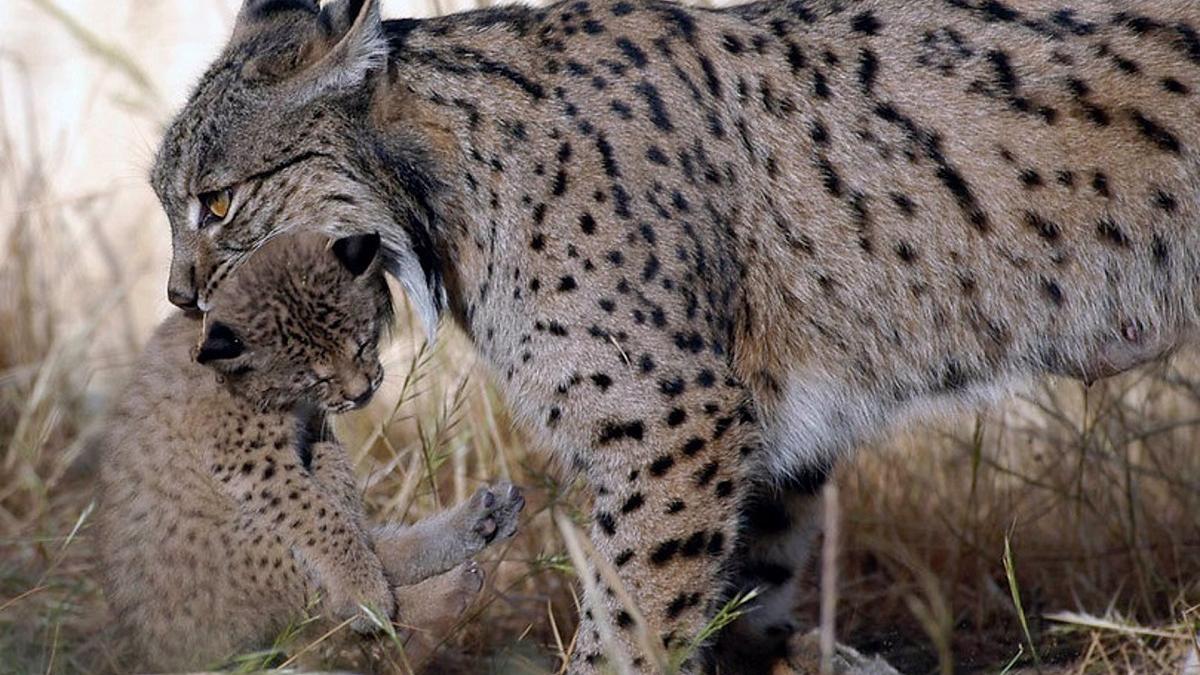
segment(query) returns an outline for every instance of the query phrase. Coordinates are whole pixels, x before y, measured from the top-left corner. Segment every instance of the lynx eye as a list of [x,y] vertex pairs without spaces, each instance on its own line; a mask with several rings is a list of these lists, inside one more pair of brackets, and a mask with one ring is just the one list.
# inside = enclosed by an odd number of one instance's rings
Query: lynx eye
[[210,223],[224,220],[228,214],[232,203],[232,192],[227,188],[205,193],[199,195],[199,199],[204,211],[201,215],[200,223],[201,227]]

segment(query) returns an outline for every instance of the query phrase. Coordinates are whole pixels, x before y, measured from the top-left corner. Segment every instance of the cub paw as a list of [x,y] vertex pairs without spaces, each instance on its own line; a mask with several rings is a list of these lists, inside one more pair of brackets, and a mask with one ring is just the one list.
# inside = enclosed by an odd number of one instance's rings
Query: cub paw
[[484,486],[478,489],[468,502],[467,511],[472,531],[481,538],[485,545],[496,541],[510,538],[516,533],[519,515],[525,504],[525,500],[519,488],[507,482],[501,482],[493,486]]
[[483,571],[475,561],[468,561],[446,574],[450,579],[449,589],[446,595],[446,603],[456,614],[460,614],[473,604],[483,587],[484,577]]

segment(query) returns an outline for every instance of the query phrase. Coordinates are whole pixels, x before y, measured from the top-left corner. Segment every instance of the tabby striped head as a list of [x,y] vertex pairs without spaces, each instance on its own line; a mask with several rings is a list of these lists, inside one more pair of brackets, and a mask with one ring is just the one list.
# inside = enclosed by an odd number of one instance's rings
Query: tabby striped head
[[217,288],[256,248],[285,231],[319,232],[334,238],[371,233],[382,235],[385,265],[405,286],[431,326],[442,303],[435,270],[418,251],[425,247],[423,235],[414,237],[414,225],[428,220],[421,214],[424,186],[397,190],[391,172],[405,172],[406,152],[371,129],[370,107],[378,72],[387,60],[388,46],[375,0],[335,0],[320,8],[314,0],[245,0],[228,45],[202,78],[184,108],[169,125],[156,157],[150,180],[171,222],[173,256],[168,288],[169,301],[184,308],[208,309]]

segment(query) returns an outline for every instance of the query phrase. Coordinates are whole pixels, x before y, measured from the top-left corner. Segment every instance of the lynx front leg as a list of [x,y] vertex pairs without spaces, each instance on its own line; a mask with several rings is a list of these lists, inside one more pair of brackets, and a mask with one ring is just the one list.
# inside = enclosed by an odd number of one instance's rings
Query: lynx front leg
[[[661,667],[643,645],[647,635],[652,649],[689,672],[706,657],[704,653],[686,653],[724,598],[727,562],[736,545],[738,513],[745,490],[744,459],[758,448],[757,420],[740,387],[702,367],[699,380],[712,386],[701,387],[694,397],[681,395],[693,379],[666,375],[649,395],[630,394],[625,401],[664,401],[647,416],[594,419],[595,438],[590,457],[582,458],[596,496],[592,538],[599,556],[615,570],[626,593],[615,592],[593,568],[586,571],[597,582],[598,597],[587,597],[571,666],[572,673],[602,670],[607,659],[619,659],[636,672],[658,672]],[[632,599],[637,611],[618,600],[624,595]],[[639,612],[646,626],[638,626],[635,618]]]

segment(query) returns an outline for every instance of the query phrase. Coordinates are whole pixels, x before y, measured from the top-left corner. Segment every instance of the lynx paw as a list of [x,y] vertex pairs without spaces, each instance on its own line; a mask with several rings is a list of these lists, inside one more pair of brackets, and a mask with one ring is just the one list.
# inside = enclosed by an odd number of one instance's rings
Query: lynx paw
[[526,501],[519,488],[507,482],[501,482],[493,486],[485,486],[478,489],[468,503],[467,513],[472,531],[482,539],[484,545],[500,540],[511,538],[516,533],[519,515]]

